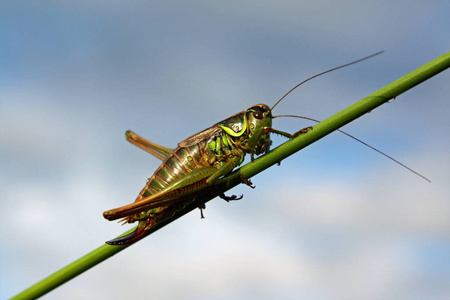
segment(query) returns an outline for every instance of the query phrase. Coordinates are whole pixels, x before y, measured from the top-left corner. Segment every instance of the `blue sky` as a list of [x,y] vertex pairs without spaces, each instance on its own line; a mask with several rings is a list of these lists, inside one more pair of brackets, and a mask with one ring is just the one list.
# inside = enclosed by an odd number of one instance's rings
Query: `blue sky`
[[[126,142],[123,134],[128,128],[155,142],[172,148],[183,139],[259,102],[272,105],[296,83],[320,72],[385,49],[384,55],[315,79],[295,91],[275,108],[275,114],[296,114],[323,119],[450,50],[448,1],[314,1],[256,2],[244,1],[212,2],[81,1],[73,2],[0,2],[0,206],[3,246],[0,251],[0,299],[10,297],[128,229],[102,219],[102,211],[132,202],[160,162]],[[252,179],[257,188],[237,187],[231,192],[244,195],[244,200],[228,203],[219,199],[208,202],[204,221],[196,210],[45,296],[44,299],[102,299],[106,298],[169,299],[448,299],[450,295],[450,247],[449,128],[449,73],[444,72],[345,127],[346,131],[394,157],[433,180],[431,185],[371,150],[339,134],[333,134]],[[274,128],[292,132],[312,124],[294,119],[275,119]]]

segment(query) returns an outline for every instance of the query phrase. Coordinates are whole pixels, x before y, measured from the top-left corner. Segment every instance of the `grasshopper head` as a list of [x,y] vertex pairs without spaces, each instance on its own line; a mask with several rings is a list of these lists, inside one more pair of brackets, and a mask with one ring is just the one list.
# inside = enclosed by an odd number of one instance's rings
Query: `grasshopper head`
[[246,110],[246,116],[248,121],[249,135],[249,142],[248,147],[249,152],[258,155],[265,152],[269,151],[270,145],[271,144],[270,137],[270,132],[264,129],[267,128],[272,128],[272,116],[270,107],[264,104],[259,104],[251,107]]

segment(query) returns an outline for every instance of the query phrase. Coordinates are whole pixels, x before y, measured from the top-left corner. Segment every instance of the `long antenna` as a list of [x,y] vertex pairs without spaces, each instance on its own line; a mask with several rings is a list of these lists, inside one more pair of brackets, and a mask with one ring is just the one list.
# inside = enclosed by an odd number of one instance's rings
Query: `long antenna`
[[384,52],[385,51],[381,51],[371,55],[352,62],[333,68],[323,72],[315,75],[301,82],[295,86],[290,90],[279,100],[275,103],[271,109],[271,111],[277,106],[279,102],[280,102],[288,95],[294,90],[301,85],[312,79],[322,75],[338,69],[343,68],[348,66],[368,59],[378,55]]
[[[391,160],[410,171],[415,174],[419,176],[425,180],[429,182],[432,182],[428,178],[419,173],[400,162],[392,157],[379,150],[374,147],[355,137],[346,132],[342,131],[343,130],[338,129],[338,131],[357,141],[366,146],[386,157]],[[278,116],[273,116],[273,118],[282,117],[292,117],[304,119],[319,123],[321,122],[317,120],[312,118],[300,116],[292,115],[276,115]]]

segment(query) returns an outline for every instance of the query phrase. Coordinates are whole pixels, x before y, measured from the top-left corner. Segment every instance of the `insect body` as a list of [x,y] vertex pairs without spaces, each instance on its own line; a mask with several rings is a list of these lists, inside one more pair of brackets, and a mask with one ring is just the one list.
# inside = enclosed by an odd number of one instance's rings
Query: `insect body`
[[[126,132],[127,140],[164,161],[154,173],[140,193],[134,203],[106,211],[102,215],[109,220],[114,220],[122,218],[122,222],[129,223],[139,222],[137,229],[132,233],[107,242],[111,245],[122,245],[132,243],[140,239],[156,226],[168,220],[188,205],[194,202],[197,197],[211,192],[216,182],[221,178],[231,173],[233,169],[243,162],[246,154],[250,154],[253,161],[254,156],[268,152],[271,144],[270,134],[275,133],[289,138],[293,138],[308,131],[311,127],[305,128],[293,134],[286,133],[272,128],[272,112],[275,106],[297,87],[309,80],[318,76],[372,57],[382,52],[364,58],[318,74],[298,84],[282,97],[272,108],[263,104],[255,105],[216,124],[211,127],[192,136],[179,143],[176,149],[167,148],[148,141],[130,131]],[[350,135],[340,130],[338,130],[371,148],[427,180],[429,180],[387,155]],[[219,191],[214,193],[227,201],[241,199],[235,196],[228,197]],[[251,182],[246,178],[241,177],[242,182],[251,186]],[[309,118],[300,117],[307,119],[317,121]]]
[[[191,202],[207,187],[212,185],[242,163],[246,154],[251,154],[251,157],[265,153],[269,150],[271,142],[269,133],[276,133],[291,138],[308,130],[309,128],[301,130],[293,135],[272,128],[272,116],[270,107],[261,103],[251,107],[218,123],[213,126],[190,137],[179,143],[177,148],[173,150],[151,143],[129,131],[127,133],[127,139],[141,148],[165,161],[154,173],[138,196],[134,203],[104,212],[104,217],[109,220],[123,218],[123,222],[132,223],[138,220],[139,224],[135,232],[129,235],[107,242],[108,244],[117,245],[131,243],[143,237],[147,231],[154,227],[158,223],[174,215],[174,208],[180,206],[179,202],[187,203]],[[236,200],[237,196],[227,197],[222,194],[220,196],[226,200]],[[242,182],[252,185],[244,177]]]

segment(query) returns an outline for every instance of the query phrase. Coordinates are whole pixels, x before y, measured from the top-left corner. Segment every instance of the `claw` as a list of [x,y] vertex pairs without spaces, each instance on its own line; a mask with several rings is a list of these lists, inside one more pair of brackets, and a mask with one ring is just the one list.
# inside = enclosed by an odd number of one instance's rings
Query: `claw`
[[226,196],[224,193],[220,193],[222,194],[219,194],[219,197],[223,199],[228,202],[231,201],[235,200],[239,200],[243,198],[243,195],[239,196],[239,197],[235,195],[230,196]]
[[242,181],[242,183],[246,184],[247,185],[253,189],[257,186],[254,186],[250,179],[245,178],[240,172],[240,177]]
[[304,128],[300,130],[292,135],[292,138],[294,138],[300,135],[301,134],[307,133],[308,131],[313,129],[313,127],[311,126]]

